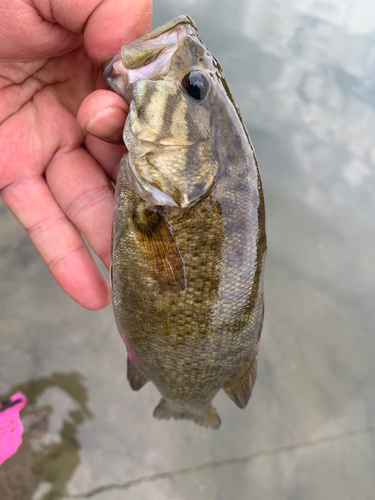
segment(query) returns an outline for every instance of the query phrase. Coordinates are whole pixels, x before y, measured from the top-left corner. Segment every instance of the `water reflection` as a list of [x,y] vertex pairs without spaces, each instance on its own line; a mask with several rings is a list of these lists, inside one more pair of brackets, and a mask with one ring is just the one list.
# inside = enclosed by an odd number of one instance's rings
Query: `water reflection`
[[79,444],[77,440],[77,432],[82,423],[93,416],[87,405],[87,396],[83,381],[82,376],[76,373],[54,373],[49,377],[35,379],[13,387],[8,394],[1,396],[1,400],[6,399],[17,391],[21,391],[26,395],[28,402],[21,414],[22,421],[24,426],[23,443],[16,454],[8,459],[0,468],[0,498],[6,500],[60,500],[63,496],[66,485],[79,463]]
[[262,2],[250,1],[244,7],[245,13],[241,26],[241,33],[249,40],[254,41],[264,54],[272,54],[282,66],[276,79],[266,82],[265,88],[253,83],[248,90],[249,99],[256,94],[256,101],[262,103],[253,110],[250,125],[270,128],[266,120],[272,112],[272,130],[288,126],[289,144],[299,161],[299,167],[304,169],[305,179],[302,195],[308,197],[312,204],[318,203],[319,194],[327,194],[338,202],[374,211],[375,207],[374,196],[375,180],[372,169],[375,159],[375,150],[372,134],[368,132],[375,129],[375,79],[374,75],[375,57],[374,33],[375,25],[375,15],[370,2],[334,1],[316,1],[310,0],[282,2],[275,0],[267,0]]
[[[319,196],[323,194],[332,197],[335,201],[375,212],[373,167],[375,163],[375,148],[371,132],[375,125],[375,35],[375,13],[368,1],[267,0],[238,0],[234,9],[232,3],[216,7],[216,2],[206,2],[204,6],[194,4],[191,16],[196,16],[199,29],[207,45],[218,57],[225,71],[248,127],[277,133],[277,141],[282,141],[297,162],[280,163],[276,152],[273,159],[278,167],[278,175],[298,177],[304,176],[303,185],[299,185],[300,193],[314,205],[319,205]],[[263,167],[263,172],[271,168],[272,162],[267,162]],[[170,7],[174,14],[181,11],[181,7]],[[270,140],[267,147],[276,147]],[[205,19],[209,12],[211,21]]]

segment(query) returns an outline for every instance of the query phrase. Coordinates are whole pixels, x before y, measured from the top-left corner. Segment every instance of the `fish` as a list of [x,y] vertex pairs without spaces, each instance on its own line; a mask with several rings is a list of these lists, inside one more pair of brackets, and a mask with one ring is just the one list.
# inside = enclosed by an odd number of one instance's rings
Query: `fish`
[[139,390],[150,380],[162,396],[152,415],[159,419],[186,419],[205,427],[218,428],[222,422],[211,401],[221,388],[240,409],[247,405],[256,379],[258,346],[264,317],[263,278],[266,245],[264,195],[254,150],[219,63],[200,40],[195,23],[187,15],[182,15],[129,44],[105,64],[103,73],[108,85],[128,103],[129,111],[123,133],[123,139],[128,151],[121,159],[116,187],[112,241],[110,276],[114,314],[118,328],[127,348],[127,377],[133,391]]

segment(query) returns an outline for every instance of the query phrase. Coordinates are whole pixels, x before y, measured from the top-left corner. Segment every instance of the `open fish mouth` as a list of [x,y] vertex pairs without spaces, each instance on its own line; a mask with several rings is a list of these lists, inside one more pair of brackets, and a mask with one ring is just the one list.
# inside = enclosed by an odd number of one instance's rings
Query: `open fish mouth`
[[148,78],[149,79],[161,75],[167,74],[170,68],[170,62],[173,54],[178,48],[180,42],[189,35],[193,34],[197,34],[197,28],[191,19],[187,16],[183,15],[178,17],[137,40],[130,44],[123,46],[120,52],[107,62],[103,69],[103,74],[107,82],[111,88],[125,99],[129,104],[130,98],[128,90],[132,83],[140,79]]

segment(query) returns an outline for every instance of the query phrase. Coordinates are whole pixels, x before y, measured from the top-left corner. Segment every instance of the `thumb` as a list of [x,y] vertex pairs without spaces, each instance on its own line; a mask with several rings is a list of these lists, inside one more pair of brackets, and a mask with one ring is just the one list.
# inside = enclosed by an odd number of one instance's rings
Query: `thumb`
[[97,90],[88,96],[82,103],[77,116],[78,123],[83,130],[105,141],[117,144],[123,144],[122,139],[122,134],[126,117],[128,112],[128,105],[123,99],[112,91],[102,90]]

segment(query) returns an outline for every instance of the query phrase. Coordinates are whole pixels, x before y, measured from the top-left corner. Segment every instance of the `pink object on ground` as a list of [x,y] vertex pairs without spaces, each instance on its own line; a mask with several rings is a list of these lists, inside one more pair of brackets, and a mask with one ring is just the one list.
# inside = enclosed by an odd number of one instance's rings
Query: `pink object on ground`
[[17,451],[22,442],[23,427],[20,419],[19,412],[25,405],[27,400],[24,394],[20,392],[17,392],[7,401],[0,403],[0,465]]

